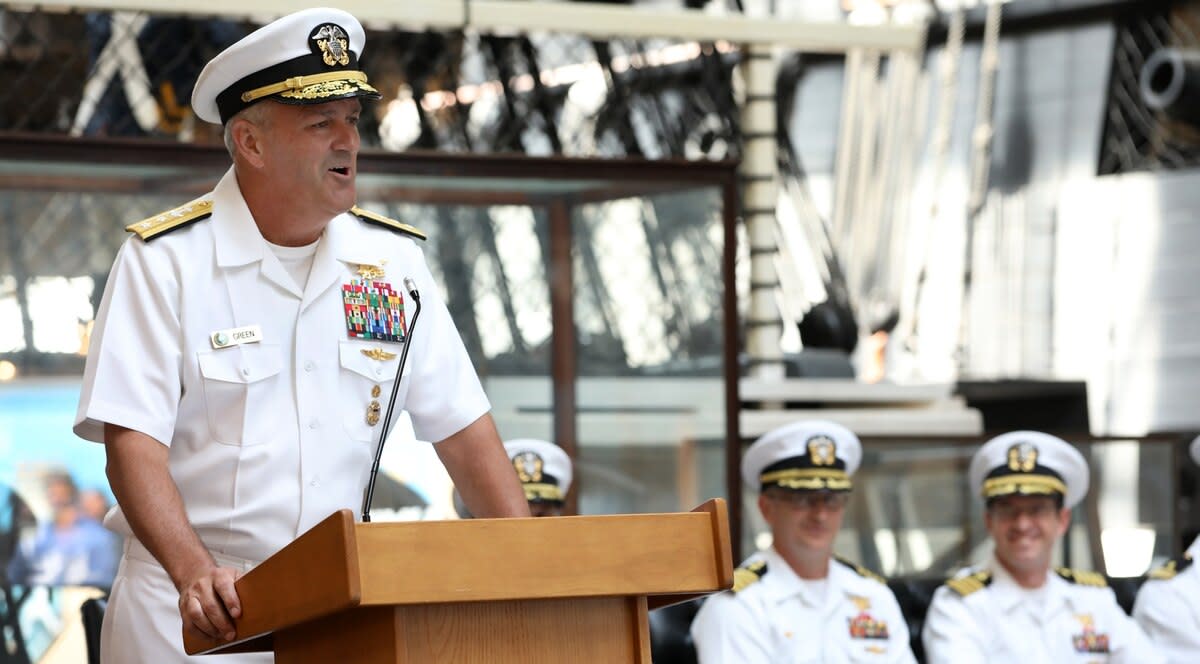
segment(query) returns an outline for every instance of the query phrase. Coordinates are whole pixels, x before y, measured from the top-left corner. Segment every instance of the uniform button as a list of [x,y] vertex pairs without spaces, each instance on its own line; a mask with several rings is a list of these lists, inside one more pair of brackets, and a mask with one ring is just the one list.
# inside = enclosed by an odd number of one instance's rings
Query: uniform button
[[247,367],[243,367],[242,372],[243,376],[249,377],[251,373],[251,370]]
[[382,368],[376,367],[375,370],[376,375],[378,376],[382,375]]
[[305,363],[304,368],[306,372],[310,372],[314,370],[315,368],[315,364],[311,361],[309,361]]
[[311,420],[310,419],[309,428],[314,430],[320,428],[320,423],[318,419],[315,418]]
[[319,479],[315,478],[310,481],[310,486],[315,487],[319,487],[320,483]]

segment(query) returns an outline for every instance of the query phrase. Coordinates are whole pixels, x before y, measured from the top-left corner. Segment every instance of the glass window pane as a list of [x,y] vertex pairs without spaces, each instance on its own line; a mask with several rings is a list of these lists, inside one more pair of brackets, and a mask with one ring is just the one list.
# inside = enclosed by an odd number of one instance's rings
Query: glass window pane
[[724,496],[724,442],[725,438],[721,261],[723,241],[720,192],[712,188],[586,205],[576,208],[572,221],[579,381],[577,385],[580,493],[580,513],[673,511],[690,509],[710,497]]

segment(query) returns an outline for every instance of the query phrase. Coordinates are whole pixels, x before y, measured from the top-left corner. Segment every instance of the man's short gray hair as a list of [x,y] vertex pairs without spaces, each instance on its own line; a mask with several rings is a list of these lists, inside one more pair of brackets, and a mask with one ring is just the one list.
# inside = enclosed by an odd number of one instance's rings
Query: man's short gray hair
[[232,126],[236,120],[241,119],[249,122],[257,126],[262,127],[267,124],[267,103],[256,103],[240,111],[233,116],[224,124],[223,131],[223,137],[225,146],[231,157],[235,157],[236,150],[232,130]]

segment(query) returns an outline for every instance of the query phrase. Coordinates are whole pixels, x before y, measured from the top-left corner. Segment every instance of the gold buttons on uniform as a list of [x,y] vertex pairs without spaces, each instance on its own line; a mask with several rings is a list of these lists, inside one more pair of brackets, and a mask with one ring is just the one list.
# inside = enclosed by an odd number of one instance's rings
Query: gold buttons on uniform
[[371,391],[371,396],[376,399],[381,393],[381,387],[378,385],[374,385]]

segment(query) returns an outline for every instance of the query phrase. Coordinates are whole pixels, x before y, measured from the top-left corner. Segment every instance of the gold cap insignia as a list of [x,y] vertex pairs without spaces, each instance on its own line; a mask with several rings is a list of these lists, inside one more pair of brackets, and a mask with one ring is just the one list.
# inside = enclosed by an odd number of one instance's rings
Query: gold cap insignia
[[535,453],[530,451],[525,451],[518,454],[512,458],[513,465],[521,482],[526,483],[542,481],[542,471],[544,463],[541,457]]
[[836,457],[836,443],[832,438],[822,435],[811,437],[807,442],[808,451],[813,464],[817,466],[828,466],[834,464]]
[[1021,442],[1010,447],[1007,454],[1007,462],[1008,468],[1014,472],[1031,472],[1035,467],[1037,462],[1038,454],[1036,446],[1029,442]]
[[349,48],[349,40],[347,35],[341,27],[335,24],[327,23],[319,26],[309,38],[310,42],[310,48],[321,56],[324,63],[328,66],[346,66],[350,63]]

